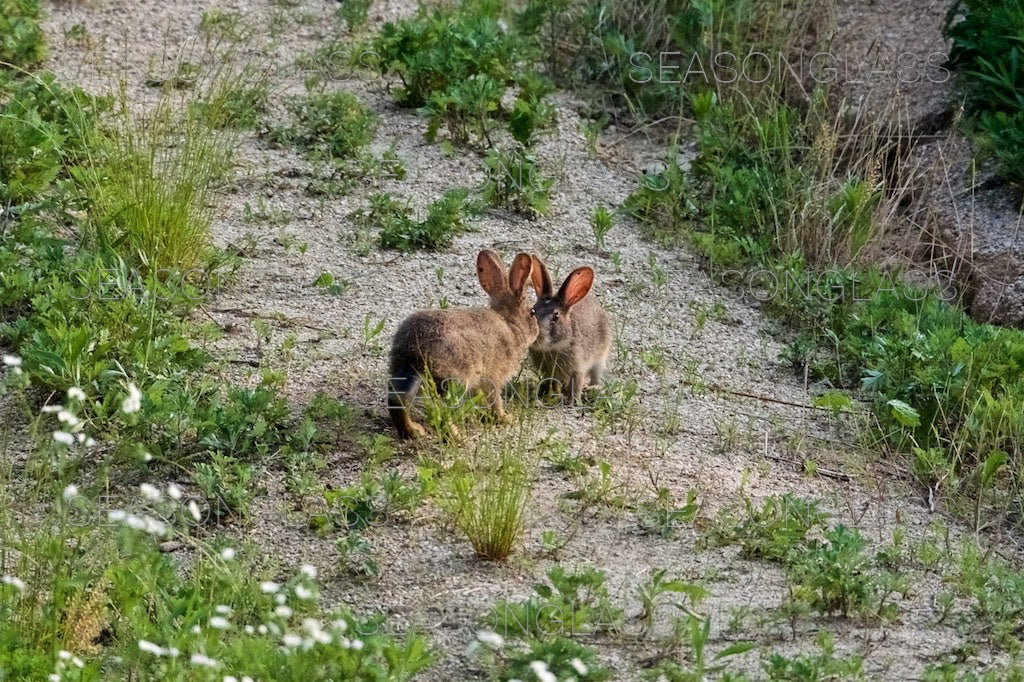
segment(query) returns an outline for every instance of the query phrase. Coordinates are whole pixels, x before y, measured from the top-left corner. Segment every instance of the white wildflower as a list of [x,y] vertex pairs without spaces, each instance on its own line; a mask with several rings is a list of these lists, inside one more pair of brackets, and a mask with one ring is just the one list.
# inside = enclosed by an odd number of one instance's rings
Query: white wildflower
[[201,519],[200,511],[198,506],[194,500],[189,502],[188,507],[190,513],[195,520],[198,521]]
[[20,367],[22,363],[21,359],[19,357],[7,354],[3,356],[2,361],[5,366],[12,367]]
[[292,616],[293,612],[291,608],[285,605],[280,605],[275,608],[274,613],[279,617],[284,618],[288,618]]
[[301,645],[301,638],[298,634],[289,633],[285,634],[282,640],[285,645],[289,647],[295,647]]
[[68,484],[65,488],[62,494],[64,501],[69,502],[78,495],[79,491],[76,485],[72,484]]
[[69,651],[63,650],[58,650],[58,658],[64,661],[67,661],[71,659],[72,655]]
[[0,581],[4,584],[11,585],[19,591],[23,592],[26,586],[24,582],[19,578],[9,575],[0,576]]
[[158,656],[163,656],[168,654],[168,650],[166,650],[162,647],[156,644],[140,638],[138,642],[139,649],[145,652],[151,653]]
[[261,583],[260,588],[263,593],[275,593],[281,588],[277,583],[270,581],[265,581]]
[[350,644],[351,648],[358,651],[363,649],[365,643],[361,640],[357,639],[356,640],[352,640]]
[[122,411],[126,414],[130,414],[138,412],[141,408],[141,400],[142,394],[133,382],[130,382],[128,386],[129,396],[123,399],[121,406]]
[[571,666],[581,675],[585,675],[588,673],[588,669],[586,665],[578,658],[573,658],[570,662]]
[[487,644],[495,648],[499,648],[503,646],[504,640],[502,636],[495,632],[489,631],[477,631],[477,639],[482,642]]
[[229,628],[230,624],[227,619],[221,616],[214,616],[209,620],[209,625],[214,628],[223,630]]
[[300,570],[301,574],[305,576],[311,580],[315,580],[317,576],[317,571],[316,567],[310,564],[303,564]]
[[278,604],[285,604],[287,600],[287,596],[283,593],[279,593],[275,595],[275,602]]
[[66,424],[72,429],[78,426],[82,423],[73,413],[66,409],[62,409],[57,412],[57,417],[59,421]]
[[215,612],[219,614],[225,615],[229,615],[232,611],[231,607],[224,605],[217,605],[215,608]]
[[145,498],[151,501],[158,501],[161,497],[161,493],[159,489],[148,483],[142,483],[139,487],[142,494]]
[[234,559],[236,555],[236,551],[231,547],[227,547],[222,550],[220,554],[221,558],[226,560],[230,560]]
[[171,499],[176,500],[180,500],[182,496],[182,492],[179,486],[173,482],[168,484],[167,489],[167,494]]
[[48,405],[41,408],[41,413],[58,413],[64,409],[61,405]]
[[251,635],[255,633],[255,628],[251,625],[245,625],[244,630],[245,634]]
[[191,656],[190,662],[195,665],[199,665],[209,667],[217,667],[219,663],[203,654],[196,653]]
[[76,400],[83,402],[86,400],[86,396],[84,392],[81,388],[75,387],[70,387],[67,391],[67,395],[69,399]]
[[541,660],[531,661],[529,666],[540,682],[557,682],[557,677],[549,670],[545,661]]
[[69,446],[74,444],[75,440],[73,434],[63,431],[54,431],[53,434],[53,439],[58,442],[62,443]]
[[295,594],[298,598],[302,600],[306,600],[312,598],[313,594],[311,590],[302,585],[296,585],[295,590]]
[[73,665],[79,668],[84,668],[84,661],[80,658],[74,655],[71,660]]

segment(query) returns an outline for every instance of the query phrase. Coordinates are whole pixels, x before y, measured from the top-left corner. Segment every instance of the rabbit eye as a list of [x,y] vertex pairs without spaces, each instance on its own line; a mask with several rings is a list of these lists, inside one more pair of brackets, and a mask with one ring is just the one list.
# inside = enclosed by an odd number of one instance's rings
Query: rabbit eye
[[557,321],[559,318],[559,314],[557,311],[552,314],[552,320]]

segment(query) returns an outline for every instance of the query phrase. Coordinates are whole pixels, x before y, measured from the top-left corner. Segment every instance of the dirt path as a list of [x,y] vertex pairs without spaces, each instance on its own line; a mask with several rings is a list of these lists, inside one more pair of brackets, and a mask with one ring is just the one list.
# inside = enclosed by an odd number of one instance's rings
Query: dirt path
[[[788,493],[823,500],[839,522],[858,527],[877,543],[887,542],[899,518],[911,539],[923,537],[933,520],[916,491],[875,471],[873,458],[853,447],[853,420],[785,404],[808,405],[812,397],[799,379],[777,360],[782,346],[767,333],[769,323],[750,300],[713,285],[686,250],[661,250],[640,238],[636,226],[617,220],[606,247],[621,255],[621,269],[593,249],[588,218],[595,204],[619,205],[636,181],[636,176],[588,153],[571,97],[557,96],[558,126],[538,146],[542,164],[558,177],[549,216],[533,221],[492,209],[446,253],[403,255],[375,249],[358,256],[350,212],[364,205],[372,186],[342,196],[312,197],[305,192],[309,164],[289,150],[272,149],[248,135],[238,149],[238,178],[217,201],[213,238],[219,246],[243,243],[250,232],[259,242],[235,284],[206,307],[213,320],[235,328],[216,347],[225,361],[261,359],[288,369],[287,395],[300,405],[318,390],[364,407],[373,430],[391,434],[382,412],[387,340],[405,314],[447,298],[453,307],[483,304],[472,266],[476,251],[488,246],[508,257],[520,248],[542,251],[558,277],[580,264],[592,264],[598,272],[596,291],[619,325],[611,377],[618,382],[634,380],[639,390],[619,420],[608,427],[569,411],[539,411],[527,425],[535,439],[550,433],[576,452],[610,464],[614,493],[628,504],[585,507],[562,496],[598,480],[597,466],[578,478],[541,466],[523,549],[507,564],[482,564],[432,504],[369,533],[381,576],[358,581],[338,567],[336,536],[316,537],[296,517],[278,474],[266,474],[252,523],[238,532],[252,547],[289,565],[317,563],[331,597],[368,611],[383,610],[395,626],[427,628],[442,658],[425,680],[476,679],[480,668],[465,652],[484,615],[500,597],[526,596],[555,560],[541,548],[542,531],[573,529],[557,560],[566,565],[591,562],[607,572],[612,591],[637,616],[636,586],[656,568],[706,584],[712,595],[705,604],[718,638],[735,606],[760,611],[779,606],[788,582],[777,566],[738,559],[736,548],[697,548],[695,529],[681,525],[671,539],[644,531],[635,504],[653,500],[658,487],[666,487],[678,505],[695,489],[708,517],[749,497]],[[167,3],[97,0],[82,4],[46,3],[54,46],[49,64],[62,77],[100,87],[92,60],[130,55],[129,82],[138,87],[148,62],[196,32],[204,2]],[[788,653],[809,649],[820,626],[833,630],[840,651],[864,654],[871,677],[903,680],[960,641],[952,627],[936,627],[931,601],[942,588],[939,575],[919,580],[900,606],[901,623],[872,629],[836,621],[804,623],[793,642],[787,627],[769,626],[755,636]],[[377,84],[349,81],[335,86],[358,93],[381,119],[373,151],[378,154],[392,145],[409,171],[406,180],[384,180],[379,189],[410,198],[418,210],[453,186],[476,186],[483,178],[479,156],[460,150],[450,156],[423,140],[424,120],[394,107]],[[277,56],[282,65],[335,30],[330,18],[335,2],[312,2],[294,9],[254,2],[228,2],[219,6],[253,19],[277,11],[310,13],[294,37],[283,38]],[[636,664],[654,652],[627,642],[598,648],[620,681],[639,679]],[[361,454],[337,451],[323,477],[329,486],[357,481]],[[370,23],[412,12],[412,2],[375,3]],[[324,271],[353,284],[335,297],[312,285]],[[634,166],[646,161],[647,148],[623,145],[613,152]],[[408,448],[391,462],[406,475],[415,470],[416,450]],[[59,37],[79,22],[85,26],[93,46]],[[380,338],[364,339],[363,320],[386,320]],[[269,343],[258,343],[254,320],[263,318],[273,330]],[[290,359],[274,351],[291,334],[297,343]],[[246,205],[277,218],[247,223]],[[704,389],[700,384],[773,399],[764,400]],[[804,475],[804,459],[817,463],[819,476]],[[282,92],[301,93],[301,80],[291,79]],[[743,659],[756,671],[756,652]]]

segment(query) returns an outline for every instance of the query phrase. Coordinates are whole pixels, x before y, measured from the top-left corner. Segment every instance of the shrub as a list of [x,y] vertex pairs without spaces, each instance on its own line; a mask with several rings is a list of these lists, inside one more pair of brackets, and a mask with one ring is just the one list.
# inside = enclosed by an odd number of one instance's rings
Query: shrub
[[354,157],[357,152],[372,141],[376,120],[357,97],[345,92],[332,93],[294,97],[285,102],[295,121],[290,127],[276,127],[269,132],[269,138],[273,141],[295,145],[317,159],[338,160]]
[[[46,55],[45,37],[40,24],[40,9],[38,0],[0,0],[0,61],[12,64],[16,67],[30,67],[42,61]],[[0,64],[0,72],[6,65]]]
[[[383,75],[396,74],[402,85],[393,92],[397,102],[403,106],[419,108],[428,117],[427,140],[434,140],[443,125],[457,143],[491,143],[493,132],[499,121],[507,121],[512,135],[523,144],[529,143],[535,130],[551,121],[552,111],[544,99],[552,87],[531,68],[531,54],[519,36],[504,26],[503,3],[486,0],[464,0],[452,8],[421,8],[415,16],[385,25],[372,43],[372,50],[380,56],[380,67]],[[502,104],[506,92],[512,86],[519,91],[511,111],[506,111]]]
[[43,206],[37,202],[44,198],[55,198],[54,183],[59,179],[66,179],[73,167],[84,159],[94,138],[97,118],[111,106],[108,99],[89,96],[81,90],[60,85],[52,74],[46,73],[18,78],[6,71],[0,71],[0,148],[5,150],[0,156],[0,206],[27,204],[19,210],[35,210]]
[[1024,69],[1019,68],[1024,56],[1024,8],[1017,3],[1002,3],[985,0],[956,0],[947,13],[944,33],[952,42],[948,61],[959,73],[959,80],[975,130],[980,133],[983,147],[994,152],[998,161],[1000,175],[1012,182],[1024,182],[1024,156],[1019,149],[1024,136]]
[[744,512],[740,521],[728,516],[711,529],[712,536],[721,544],[740,544],[742,557],[749,559],[787,560],[794,550],[802,546],[811,530],[822,527],[829,516],[818,508],[817,502],[808,501],[787,494],[767,497],[758,510],[749,498],[744,499]]
[[381,247],[406,252],[418,250],[436,251],[444,249],[451,245],[455,236],[468,230],[467,217],[479,214],[480,207],[470,199],[468,190],[461,188],[449,190],[440,198],[434,201],[427,207],[426,216],[421,222],[412,218],[408,203],[402,203],[386,192],[371,195],[369,209],[353,214],[358,225],[380,230],[379,241]]

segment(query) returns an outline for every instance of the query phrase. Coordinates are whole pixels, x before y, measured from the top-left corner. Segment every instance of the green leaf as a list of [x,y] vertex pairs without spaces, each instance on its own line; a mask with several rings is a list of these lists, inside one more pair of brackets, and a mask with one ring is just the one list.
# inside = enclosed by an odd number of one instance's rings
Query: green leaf
[[920,424],[920,415],[918,411],[905,402],[897,399],[893,399],[886,402],[891,409],[893,417],[902,425],[908,427],[918,427]]

